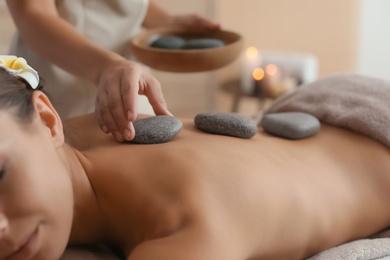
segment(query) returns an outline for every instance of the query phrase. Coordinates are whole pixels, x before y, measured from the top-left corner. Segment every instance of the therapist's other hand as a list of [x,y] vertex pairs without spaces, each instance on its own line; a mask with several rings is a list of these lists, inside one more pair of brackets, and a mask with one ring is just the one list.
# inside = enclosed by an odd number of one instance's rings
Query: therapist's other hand
[[197,14],[186,14],[182,15],[177,15],[173,16],[172,22],[171,22],[173,26],[180,26],[197,28],[201,28],[213,30],[219,30],[221,29],[221,25],[212,21],[211,20]]
[[98,123],[103,132],[112,134],[118,142],[129,141],[135,137],[135,131],[132,122],[135,121],[138,115],[138,94],[146,95],[156,115],[172,115],[168,110],[165,100],[162,93],[161,86],[157,79],[149,72],[144,69],[140,64],[125,59],[121,59],[106,65],[99,78],[95,109]]

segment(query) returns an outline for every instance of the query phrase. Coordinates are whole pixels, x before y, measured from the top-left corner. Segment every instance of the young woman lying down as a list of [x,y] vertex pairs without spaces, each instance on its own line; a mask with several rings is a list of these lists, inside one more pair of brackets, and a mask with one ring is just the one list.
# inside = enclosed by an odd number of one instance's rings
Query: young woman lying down
[[111,135],[103,134],[92,115],[87,115],[62,122],[46,95],[42,91],[32,89],[27,81],[0,68],[0,259],[21,259],[48,260],[59,259],[68,244],[104,244],[117,249],[128,260],[189,260],[304,259],[331,247],[376,233],[390,225],[390,153],[385,145],[373,139],[346,129],[323,124],[318,134],[307,139],[293,140],[278,138],[261,131],[250,139],[208,134],[197,129],[191,119],[183,119],[183,129],[172,141],[163,144],[143,145],[116,142]]

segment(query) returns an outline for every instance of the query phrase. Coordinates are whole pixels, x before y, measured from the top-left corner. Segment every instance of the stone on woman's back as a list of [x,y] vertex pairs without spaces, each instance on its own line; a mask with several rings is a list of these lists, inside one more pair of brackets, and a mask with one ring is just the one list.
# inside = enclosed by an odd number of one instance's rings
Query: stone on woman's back
[[307,113],[299,112],[281,112],[279,113],[271,113],[264,116],[261,122],[261,125],[265,132],[277,136],[289,139],[300,139],[309,137],[315,135],[320,129],[320,123],[318,119],[312,115]]
[[128,142],[132,143],[143,144],[155,144],[164,143],[169,141],[177,135],[181,130],[183,126],[182,122],[178,119],[174,117],[170,116],[153,116],[134,121],[133,123],[135,131],[135,138]]
[[208,113],[200,113],[195,116],[194,122],[196,127],[201,130],[210,133],[214,134],[225,135],[242,138],[251,138],[256,134],[258,130],[255,121],[250,118],[236,113],[216,112],[210,112]]

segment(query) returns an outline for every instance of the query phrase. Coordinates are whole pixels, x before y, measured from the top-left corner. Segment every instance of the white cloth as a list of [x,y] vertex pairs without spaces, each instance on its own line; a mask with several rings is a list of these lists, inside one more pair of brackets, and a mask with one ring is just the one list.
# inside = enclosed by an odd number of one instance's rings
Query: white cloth
[[324,251],[312,257],[306,260],[375,260],[384,260],[390,258],[390,238],[377,238],[375,239],[363,239],[350,242]]
[[[117,53],[128,59],[131,59],[130,39],[140,31],[142,22],[146,14],[148,4],[148,0],[56,0],[56,5],[60,16],[68,22],[73,25],[76,30],[99,46]],[[31,50],[16,33],[10,50],[10,54],[23,57],[27,60],[30,65],[37,70],[44,81],[45,89],[49,94],[52,102],[62,118],[67,118],[87,113],[93,112],[95,103],[96,91],[96,86],[77,78],[42,58]],[[61,52],[61,48],[57,51]]]

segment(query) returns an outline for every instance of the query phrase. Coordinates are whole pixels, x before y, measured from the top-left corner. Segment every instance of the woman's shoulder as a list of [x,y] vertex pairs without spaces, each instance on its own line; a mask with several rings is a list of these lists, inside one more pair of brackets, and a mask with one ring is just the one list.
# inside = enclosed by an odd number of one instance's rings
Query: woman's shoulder
[[77,127],[81,125],[82,125],[85,127],[93,127],[97,126],[97,121],[95,115],[92,113],[88,114],[87,114],[79,116],[66,119],[63,120],[64,128],[67,127],[71,127],[75,126]]
[[108,141],[106,140],[111,137],[111,136],[104,133],[99,127],[95,115],[92,113],[68,119],[63,120],[63,126],[65,137],[66,142],[73,147],[79,150],[84,150],[89,148],[97,144]]

